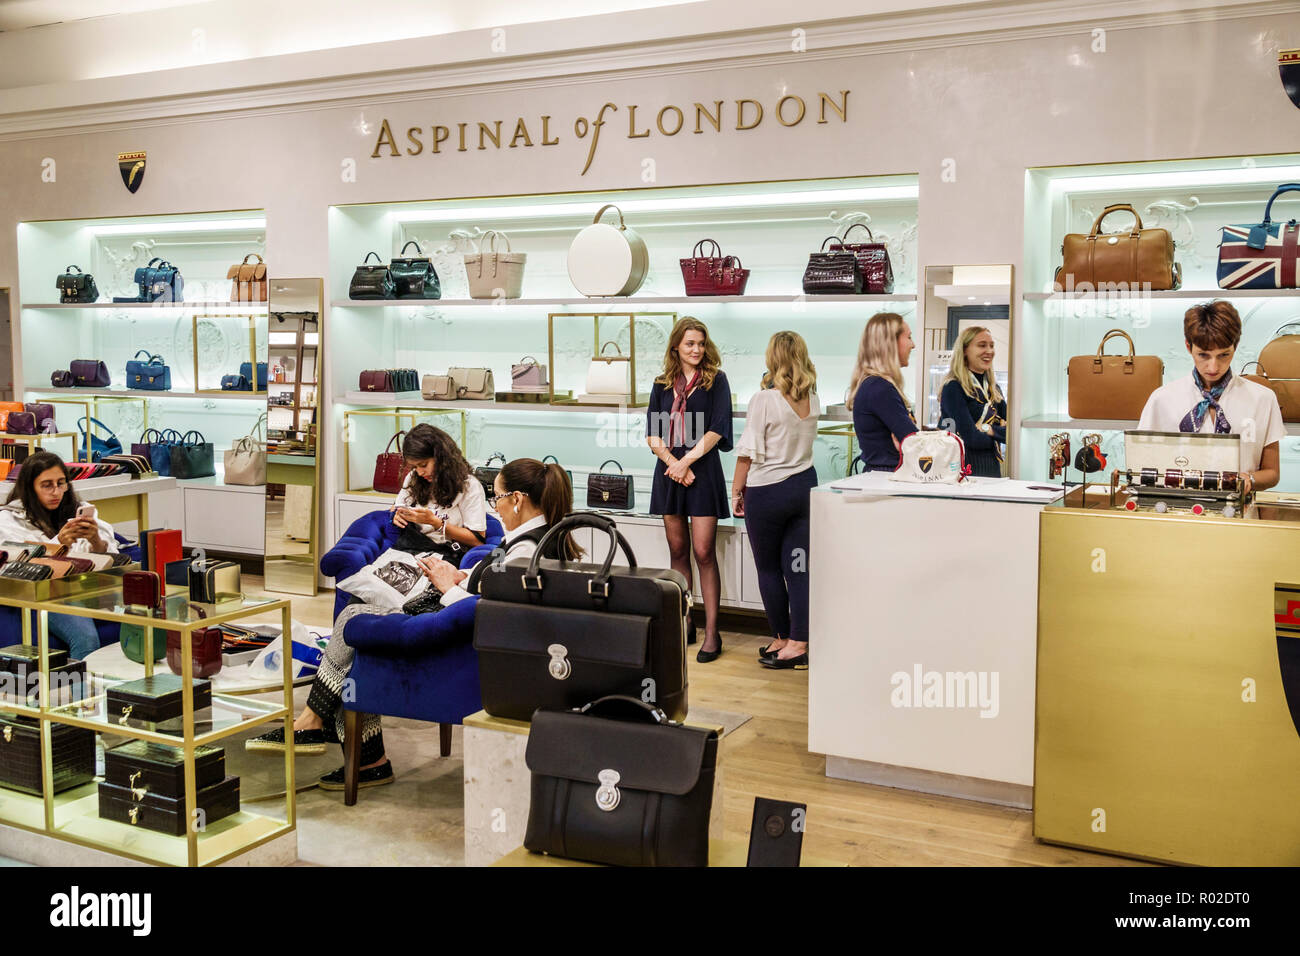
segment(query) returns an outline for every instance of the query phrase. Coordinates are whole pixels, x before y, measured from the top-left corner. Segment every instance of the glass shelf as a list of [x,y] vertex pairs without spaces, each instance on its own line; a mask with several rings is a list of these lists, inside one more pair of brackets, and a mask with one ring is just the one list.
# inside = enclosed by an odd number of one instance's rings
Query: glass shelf
[[[71,596],[44,603],[44,609],[60,613],[79,613],[99,619],[146,626],[151,625],[156,629],[155,639],[159,639],[160,632],[169,629],[191,629],[197,626],[209,626],[247,616],[283,603],[282,598],[252,598],[242,595],[214,604],[198,604],[188,601],[165,601],[166,617],[158,617],[124,606],[122,588],[118,586],[89,593]],[[189,594],[186,587],[173,585],[167,589],[167,598]]]
[[[178,717],[157,723],[128,719],[123,723],[117,714],[108,712],[105,690],[120,685],[123,681],[96,678],[96,693],[82,701],[50,709],[46,715],[55,721],[107,733],[117,734],[173,746],[180,746],[184,741],[183,717]],[[282,702],[274,703],[243,697],[213,694],[211,706],[196,710],[194,714],[195,746],[213,743],[249,726],[283,717],[288,712]],[[277,689],[273,684],[268,690],[273,691]]]

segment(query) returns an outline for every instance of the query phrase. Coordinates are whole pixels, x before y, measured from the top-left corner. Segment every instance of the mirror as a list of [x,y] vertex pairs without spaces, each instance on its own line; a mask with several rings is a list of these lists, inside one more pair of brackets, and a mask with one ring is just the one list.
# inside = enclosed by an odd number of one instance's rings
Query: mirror
[[318,588],[317,564],[319,557],[318,435],[318,409],[321,392],[321,328],[323,279],[271,279],[269,297],[269,327],[266,531],[264,588],[268,591],[315,596]]
[[[917,418],[925,427],[945,427],[960,435],[967,447],[967,461],[974,473],[992,477],[1008,474],[1006,463],[1012,459],[1004,442],[981,450],[977,446],[990,444],[977,434],[962,434],[973,426],[954,408],[943,406],[942,387],[954,368],[954,356],[967,329],[986,329],[970,340],[964,355],[971,370],[988,366],[988,356],[992,352],[991,372],[1009,414],[1012,333],[1011,308],[1015,273],[1011,265],[954,265],[926,267],[924,289],[924,335],[914,337],[922,350],[922,406]],[[1007,425],[1008,414],[999,416],[995,403],[976,402],[972,397],[967,407],[976,426],[982,412],[995,436],[1010,438],[1011,430]]]
[[13,350],[10,310],[10,297],[8,288],[0,287],[0,400],[13,401],[13,375],[14,371]]

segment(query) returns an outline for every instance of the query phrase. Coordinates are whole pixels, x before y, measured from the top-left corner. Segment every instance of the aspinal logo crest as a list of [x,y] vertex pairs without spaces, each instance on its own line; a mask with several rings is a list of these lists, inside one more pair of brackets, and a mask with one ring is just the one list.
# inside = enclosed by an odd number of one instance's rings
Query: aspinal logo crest
[[1279,58],[1279,70],[1284,89],[1293,104],[1300,108],[1300,49],[1280,51]]
[[119,152],[118,157],[119,169],[124,185],[133,194],[137,192],[143,180],[147,159],[145,151]]

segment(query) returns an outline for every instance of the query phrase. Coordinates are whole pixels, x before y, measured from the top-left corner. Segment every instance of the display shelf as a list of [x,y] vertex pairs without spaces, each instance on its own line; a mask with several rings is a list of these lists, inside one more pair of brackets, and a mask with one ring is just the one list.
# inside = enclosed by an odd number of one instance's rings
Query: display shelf
[[146,310],[150,312],[179,314],[195,310],[235,314],[244,314],[249,313],[260,314],[268,312],[266,303],[237,303],[225,300],[195,301],[144,303],[124,303],[104,302],[67,304],[63,303],[23,303],[22,308],[36,310]]
[[[135,738],[172,746],[178,745],[186,737],[182,718],[156,723],[148,723],[129,718],[123,724],[120,715],[107,712],[106,697],[100,692],[78,702],[47,710],[47,717],[54,722],[91,729],[103,733],[126,734]],[[196,746],[214,744],[231,735],[292,713],[292,708],[243,697],[213,694],[211,706],[195,713],[194,725],[194,742]],[[97,681],[104,690],[123,682],[97,677]],[[161,627],[155,634],[155,640],[161,640]]]
[[[1022,419],[1021,426],[1029,429],[1048,429],[1093,432],[1112,432],[1134,430],[1139,426],[1138,420],[1104,420],[1074,419],[1049,416]],[[1285,423],[1284,427],[1288,436],[1300,436],[1300,423]]]
[[813,295],[798,293],[779,295],[709,296],[645,296],[575,297],[498,299],[374,300],[337,300],[332,303],[333,308],[390,308],[465,307],[482,309],[511,308],[544,308],[569,306],[590,307],[606,306],[623,309],[647,306],[682,307],[701,304],[714,305],[792,304],[817,306],[834,304],[848,307],[858,303],[916,302],[916,294]]
[[1227,289],[1213,288],[1200,290],[1155,290],[1083,292],[1028,292],[1024,294],[1025,301],[1083,301],[1117,299],[1191,300],[1202,301],[1214,299],[1283,298],[1300,296],[1300,290],[1292,289],[1271,290]]
[[98,397],[102,398],[121,397],[148,400],[171,398],[182,399],[213,399],[227,401],[253,401],[265,404],[267,392],[224,391],[218,390],[184,391],[171,390],[161,391],[117,389],[112,388],[104,389],[85,388],[65,389],[50,387],[29,387],[24,388],[25,393],[36,395],[75,396]]

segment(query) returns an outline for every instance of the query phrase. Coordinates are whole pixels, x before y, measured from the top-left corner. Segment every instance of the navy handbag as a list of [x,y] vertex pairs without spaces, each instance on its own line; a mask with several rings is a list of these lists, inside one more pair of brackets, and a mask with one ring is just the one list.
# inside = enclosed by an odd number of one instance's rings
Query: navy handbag
[[139,302],[182,302],[184,281],[178,269],[169,262],[157,257],[150,260],[146,266],[135,270],[134,279],[139,288]]
[[[105,425],[97,419],[83,417],[78,420],[77,425],[81,438],[82,444],[77,450],[77,460],[85,460],[86,445],[89,441],[90,456],[88,460],[92,462],[99,462],[104,456],[120,454],[123,450],[120,442],[113,432]],[[87,420],[93,427],[101,429],[108,434],[108,439],[103,439],[91,432],[88,436]]]
[[[151,354],[146,350],[139,350],[133,359],[126,363],[127,389],[167,391],[171,389],[170,370],[160,355]],[[141,355],[146,356],[145,361],[138,360]]]
[[[267,363],[259,361],[256,365],[256,391],[266,391],[268,379]],[[241,364],[239,373],[247,382],[252,382],[253,378],[253,364],[245,362]]]
[[223,375],[220,384],[221,390],[230,391],[252,391],[252,387],[247,377],[242,374]]

